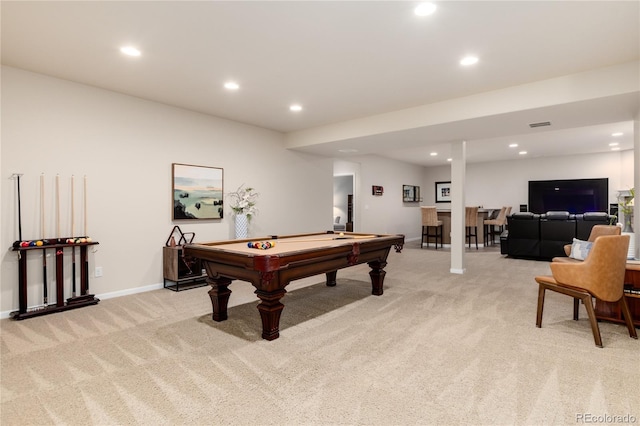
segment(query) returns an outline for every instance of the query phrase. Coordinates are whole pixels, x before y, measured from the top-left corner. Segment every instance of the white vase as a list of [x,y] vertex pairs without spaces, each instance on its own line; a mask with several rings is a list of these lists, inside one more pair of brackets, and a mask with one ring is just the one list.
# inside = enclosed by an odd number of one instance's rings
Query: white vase
[[248,232],[248,219],[246,214],[236,214],[235,219],[235,233],[236,239],[243,239],[247,238]]
[[635,235],[634,233],[626,232],[622,232],[622,235],[629,235],[630,237],[629,247],[628,252],[627,259],[634,259],[635,255]]

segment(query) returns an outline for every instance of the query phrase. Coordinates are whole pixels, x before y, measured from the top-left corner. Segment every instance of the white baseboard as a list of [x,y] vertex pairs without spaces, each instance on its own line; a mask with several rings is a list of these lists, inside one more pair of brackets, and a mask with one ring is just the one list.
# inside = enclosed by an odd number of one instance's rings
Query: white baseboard
[[[95,297],[101,300],[104,300],[124,296],[134,294],[141,293],[164,288],[163,282],[157,284],[153,284],[141,287],[139,287],[112,292],[100,294],[96,294]],[[0,312],[0,319],[5,319],[10,317],[10,313],[15,311],[18,309],[12,309],[14,310]]]
[[156,284],[151,284],[146,286],[133,288],[129,289],[101,294],[94,295],[99,299],[104,300],[123,296],[140,293],[161,289],[164,287],[162,283],[158,283]]
[[464,274],[466,270],[467,269],[463,269],[451,268],[450,271],[450,273],[457,274]]

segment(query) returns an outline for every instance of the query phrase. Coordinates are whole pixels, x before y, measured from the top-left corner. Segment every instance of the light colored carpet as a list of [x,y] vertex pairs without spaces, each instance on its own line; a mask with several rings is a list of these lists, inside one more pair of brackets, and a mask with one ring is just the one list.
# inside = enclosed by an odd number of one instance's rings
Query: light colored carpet
[[408,245],[401,254],[390,254],[383,296],[372,296],[367,265],[339,271],[337,287],[325,287],[322,275],[293,283],[285,297],[280,339],[270,342],[260,339],[261,325],[252,286],[234,281],[227,322],[213,323],[207,286],[178,293],[162,290],[101,301],[98,305],[22,321],[1,320],[1,425],[88,425],[161,424],[178,425],[446,425],[579,424],[579,416],[630,415],[640,423],[640,342],[629,338],[625,326],[601,322],[604,349],[596,348],[583,307],[580,322],[572,321],[572,299],[548,292],[542,329],[535,328],[537,286],[532,277],[549,272],[548,263],[504,258],[494,249],[468,251],[466,275],[449,274],[449,252]]

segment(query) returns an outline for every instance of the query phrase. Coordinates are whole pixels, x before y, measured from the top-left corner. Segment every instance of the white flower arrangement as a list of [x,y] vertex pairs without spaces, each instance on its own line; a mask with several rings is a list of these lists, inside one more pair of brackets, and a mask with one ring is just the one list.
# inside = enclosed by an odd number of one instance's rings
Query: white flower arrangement
[[232,210],[235,214],[245,214],[249,220],[250,220],[253,215],[257,213],[256,202],[259,195],[252,187],[244,187],[244,183],[234,192],[227,194],[231,199],[230,205]]

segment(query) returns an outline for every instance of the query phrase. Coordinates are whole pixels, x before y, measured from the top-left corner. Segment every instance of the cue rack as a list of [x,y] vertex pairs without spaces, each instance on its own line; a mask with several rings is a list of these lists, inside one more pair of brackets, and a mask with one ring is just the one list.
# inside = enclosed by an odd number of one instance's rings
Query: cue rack
[[[12,319],[19,320],[82,307],[97,304],[100,300],[88,292],[89,286],[89,278],[88,247],[99,243],[86,236],[80,237],[60,238],[60,176],[56,175],[55,179],[56,223],[56,238],[45,238],[33,240],[23,240],[22,233],[21,191],[20,184],[21,173],[15,173],[10,177],[16,181],[18,230],[18,240],[13,243],[12,250],[17,252],[19,265],[18,276],[18,291],[19,309],[10,313]],[[29,308],[27,292],[28,278],[28,265],[27,261],[29,253],[42,253],[42,272],[43,303]],[[55,303],[49,303],[48,296],[47,250],[55,251],[55,279],[56,299]],[[71,273],[72,295],[65,300],[64,296],[65,270],[64,259],[65,249],[70,249],[72,264]],[[40,231],[42,235],[46,236],[45,205],[45,178],[44,173],[40,176]],[[72,174],[70,182],[71,220],[71,234],[75,234],[75,197],[74,185],[75,179]],[[87,235],[87,177],[84,175],[84,234]],[[79,294],[77,289],[76,248],[79,248]]]
[[[12,249],[18,252],[19,264],[18,280],[19,284],[19,310],[11,313],[10,317],[16,320],[24,319],[82,307],[97,304],[100,300],[92,294],[88,294],[89,280],[89,273],[87,253],[88,246],[100,244],[94,241],[82,243],[60,243],[38,246],[16,247]],[[56,300],[55,304],[49,304],[28,310],[27,295],[27,254],[36,250],[41,250],[44,257],[47,249],[55,249],[55,272]],[[80,294],[64,299],[64,250],[70,248],[74,251],[79,245],[80,251]]]

